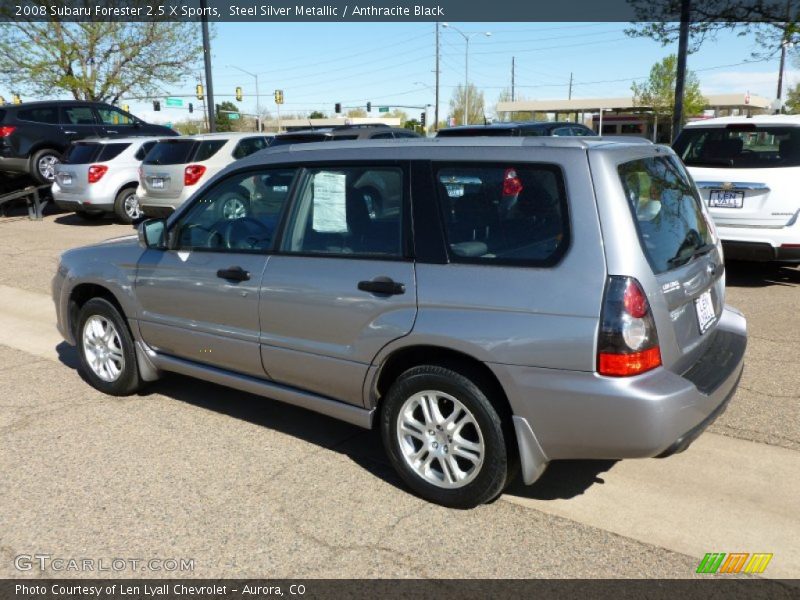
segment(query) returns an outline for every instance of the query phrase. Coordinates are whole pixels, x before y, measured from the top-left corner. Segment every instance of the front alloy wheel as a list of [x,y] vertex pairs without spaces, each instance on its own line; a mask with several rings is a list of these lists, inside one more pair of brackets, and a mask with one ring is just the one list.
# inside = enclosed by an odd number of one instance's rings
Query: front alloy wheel
[[113,323],[106,317],[99,315],[91,315],[84,324],[82,336],[83,350],[88,365],[91,369],[101,380],[111,383],[119,378],[125,366],[125,362],[120,335]]

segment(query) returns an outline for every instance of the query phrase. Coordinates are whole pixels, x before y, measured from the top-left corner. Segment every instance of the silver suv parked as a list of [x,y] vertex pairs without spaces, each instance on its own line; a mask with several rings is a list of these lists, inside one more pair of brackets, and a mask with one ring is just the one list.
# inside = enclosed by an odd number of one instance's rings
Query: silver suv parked
[[[412,490],[431,501],[454,507],[472,507],[498,496],[520,464],[524,482],[533,483],[552,459],[660,457],[684,450],[727,405],[742,372],[746,337],[744,316],[724,304],[724,267],[718,241],[686,170],[669,147],[581,139],[471,138],[459,139],[332,142],[281,147],[256,153],[219,172],[168,219],[142,222],[138,235],[64,253],[52,286],[60,332],[78,347],[82,370],[93,386],[108,394],[129,395],[165,372],[178,372],[314,410],[366,428],[379,427],[392,465]],[[231,190],[248,190],[247,214],[234,216],[223,209]]]

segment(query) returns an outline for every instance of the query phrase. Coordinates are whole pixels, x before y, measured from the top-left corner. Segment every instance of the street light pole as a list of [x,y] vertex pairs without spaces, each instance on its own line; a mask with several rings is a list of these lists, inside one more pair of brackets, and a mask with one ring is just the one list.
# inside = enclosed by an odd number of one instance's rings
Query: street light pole
[[202,12],[201,20],[202,22],[202,34],[205,74],[207,88],[207,105],[209,128],[210,133],[216,132],[216,122],[214,112],[214,106],[213,83],[211,69],[211,57],[209,28],[207,14],[207,0],[200,0],[200,4]]
[[442,27],[452,29],[458,33],[465,39],[465,85],[464,89],[465,105],[463,120],[463,125],[469,125],[469,59],[469,43],[471,38],[477,35],[484,35],[489,38],[492,34],[491,32],[476,32],[466,33],[454,26],[447,23],[442,23]]
[[250,76],[254,77],[255,81],[256,101],[257,127],[259,132],[261,132],[261,124],[260,99],[258,80],[258,75],[245,70],[239,67],[232,65],[226,65],[230,68],[233,68]]

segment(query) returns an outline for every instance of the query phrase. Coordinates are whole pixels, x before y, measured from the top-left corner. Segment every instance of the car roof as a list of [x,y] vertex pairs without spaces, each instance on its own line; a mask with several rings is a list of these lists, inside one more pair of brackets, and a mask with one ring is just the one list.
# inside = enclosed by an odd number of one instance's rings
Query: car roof
[[209,133],[182,135],[173,137],[167,137],[159,136],[159,141],[200,140],[198,141],[220,139],[238,139],[250,137],[272,137],[272,134],[255,132],[216,132],[214,133]]
[[2,105],[6,108],[10,108],[21,109],[29,107],[54,106],[94,105],[113,106],[106,102],[105,102],[71,100],[44,100],[40,101],[30,101],[17,104]]
[[578,126],[587,127],[581,123],[577,123],[566,121],[537,121],[515,122],[511,122],[498,122],[486,124],[463,125],[446,128],[446,130],[469,130],[492,129],[514,129],[537,128],[572,126]]
[[722,125],[737,124],[800,126],[800,115],[779,115],[756,115],[751,117],[743,116],[732,116],[712,118],[689,122],[684,126],[688,128],[717,127]]

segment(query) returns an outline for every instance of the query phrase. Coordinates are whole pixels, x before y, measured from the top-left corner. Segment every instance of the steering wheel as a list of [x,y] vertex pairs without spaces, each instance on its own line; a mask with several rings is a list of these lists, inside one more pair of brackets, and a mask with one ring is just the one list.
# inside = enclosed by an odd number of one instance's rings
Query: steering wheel
[[222,228],[221,233],[224,242],[224,246],[229,249],[262,249],[271,241],[272,235],[272,230],[260,221],[252,217],[244,217],[226,221]]

